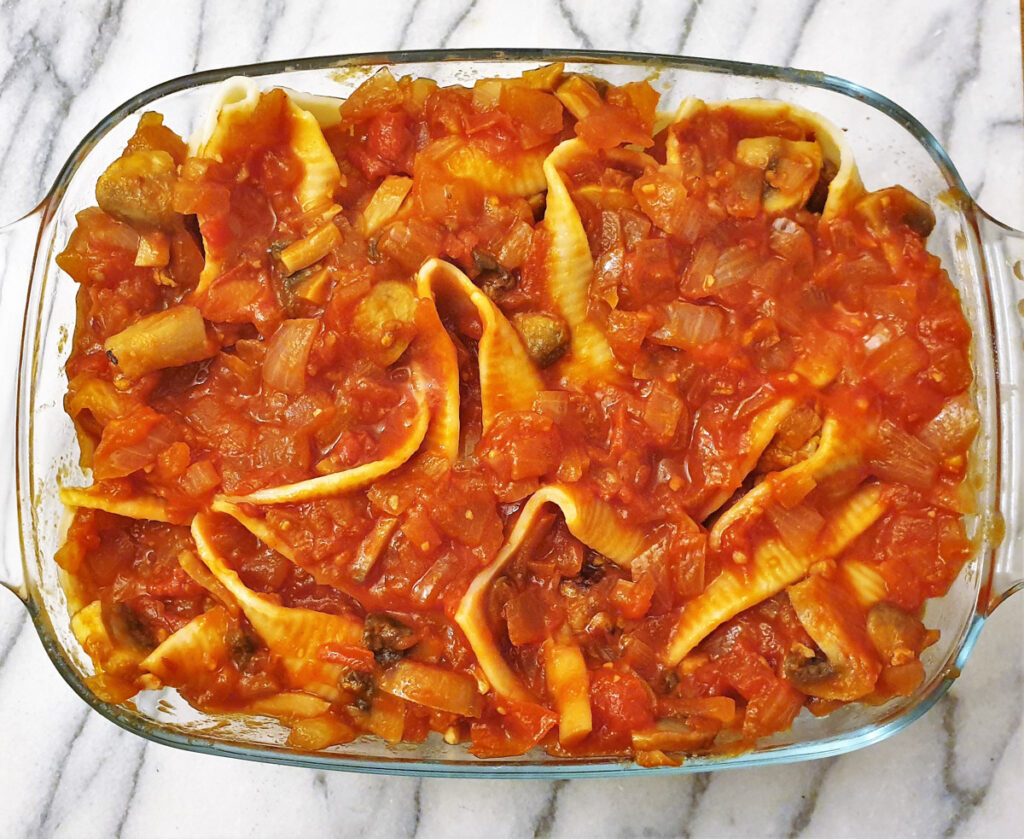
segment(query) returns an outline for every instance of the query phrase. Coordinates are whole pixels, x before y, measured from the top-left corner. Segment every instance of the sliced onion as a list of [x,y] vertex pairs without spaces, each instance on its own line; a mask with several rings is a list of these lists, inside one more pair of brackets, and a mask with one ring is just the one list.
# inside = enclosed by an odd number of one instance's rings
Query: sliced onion
[[706,296],[711,287],[715,267],[719,257],[719,249],[711,242],[705,239],[695,248],[692,258],[684,276],[683,291],[695,297]]
[[305,388],[306,367],[312,344],[319,330],[319,322],[315,319],[294,319],[283,322],[269,341],[266,358],[262,373],[264,382],[271,387],[290,395],[299,395]]
[[918,438],[928,446],[943,455],[950,455],[965,452],[973,440],[979,428],[980,419],[968,396],[965,394],[945,404],[941,411],[919,431]]
[[644,401],[643,416],[644,422],[655,434],[661,440],[668,441],[675,435],[677,427],[685,409],[684,401],[665,387],[655,386]]
[[[124,477],[155,463],[157,456],[171,446],[177,439],[173,427],[165,420],[146,415],[138,411],[121,419],[115,420],[107,425],[94,455],[93,472],[96,481]],[[126,445],[122,441],[134,432],[143,432],[132,442]],[[148,426],[143,431],[142,426]]]
[[569,415],[571,408],[570,392],[562,390],[545,390],[538,393],[535,397],[533,407],[535,411],[549,417],[557,423],[563,422]]
[[770,249],[795,265],[809,265],[813,263],[814,257],[814,247],[809,233],[796,222],[791,219],[780,217],[773,220],[768,242]]
[[786,547],[797,554],[806,553],[813,545],[825,522],[824,517],[813,508],[802,504],[791,508],[779,505],[774,505],[768,509],[768,515]]
[[437,666],[404,658],[379,678],[378,686],[381,691],[436,710],[477,718],[482,711],[482,700],[479,694],[476,681],[468,675]]
[[938,461],[935,451],[916,437],[909,434],[889,421],[883,421],[879,427],[870,460],[871,468],[877,476],[885,480],[903,484],[918,489],[929,489],[934,483],[938,468]]
[[676,301],[665,306],[665,323],[650,336],[653,340],[663,345],[686,349],[703,345],[721,338],[724,332],[726,317],[724,312],[716,307],[691,304],[684,301]]
[[750,277],[758,268],[763,260],[754,249],[745,245],[739,245],[728,248],[718,256],[713,273],[714,282],[710,290],[712,292],[729,287]]
[[881,390],[891,393],[895,392],[910,379],[928,366],[929,360],[928,352],[920,342],[908,335],[901,335],[877,348],[867,359],[866,368],[866,375],[869,381]]

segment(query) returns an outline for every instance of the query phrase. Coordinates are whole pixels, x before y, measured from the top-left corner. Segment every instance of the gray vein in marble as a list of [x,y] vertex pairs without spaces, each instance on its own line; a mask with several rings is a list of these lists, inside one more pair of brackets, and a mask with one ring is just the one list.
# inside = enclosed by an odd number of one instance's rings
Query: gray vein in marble
[[63,742],[61,750],[53,764],[58,767],[51,780],[41,804],[35,829],[31,831],[31,835],[46,835],[52,811],[52,805],[59,789],[68,757],[76,745],[78,738],[91,717],[92,711],[87,707],[82,707],[78,715],[78,722],[72,734]]
[[791,66],[803,42],[803,37],[806,30],[820,5],[818,0],[812,0],[810,6],[806,7],[799,17],[793,37],[792,42],[785,55],[779,63],[783,66]]
[[285,9],[284,0],[270,0],[263,6],[258,34],[258,44],[255,51],[255,56],[261,60],[265,60],[268,52],[270,38],[273,33],[275,23],[284,15]]
[[556,820],[559,796],[563,788],[567,785],[568,781],[561,779],[550,783],[549,794],[542,810],[538,817],[538,821],[533,833],[534,839],[551,839],[554,824]]
[[19,614],[11,631],[8,636],[0,640],[0,671],[4,667],[11,653],[16,646],[21,636],[28,624],[27,617],[23,609],[19,609]]
[[131,809],[138,787],[141,774],[146,761],[147,751],[148,744],[144,744],[140,750],[137,762],[132,773],[130,787],[114,834],[117,839],[121,839],[122,834]]
[[808,827],[815,812],[820,792],[829,772],[835,764],[837,758],[831,758],[818,762],[823,768],[816,776],[809,790],[801,796],[802,801],[800,807],[793,816],[787,830],[786,835],[791,839],[800,836]]
[[414,0],[400,31],[397,46],[398,49],[403,49],[406,45],[408,35],[418,11],[423,1],[424,0]]
[[955,836],[960,828],[969,818],[986,797],[992,778],[1002,759],[1011,740],[1021,724],[1020,719],[1015,720],[1012,728],[1005,732],[999,754],[991,756],[990,771],[986,773],[981,783],[973,789],[957,778],[957,763],[956,747],[958,736],[957,714],[961,703],[959,697],[952,693],[943,698],[942,705],[942,725],[945,736],[942,776],[944,791],[954,802],[953,814],[942,835],[946,837]]
[[703,0],[695,0],[690,5],[682,22],[679,35],[676,42],[675,49],[675,53],[679,54],[683,54],[688,40],[692,32],[695,20],[702,6]]
[[469,15],[476,5],[476,0],[471,0],[466,6],[457,16],[441,37],[439,43],[441,47],[447,47],[452,37]]
[[207,18],[207,4],[206,0],[199,0],[199,9],[196,18],[196,34],[193,46],[193,59],[191,67],[191,72],[196,72],[199,68],[200,64],[200,60],[203,44],[203,34],[206,29],[205,23]]
[[686,812],[687,823],[680,827],[679,839],[691,839],[692,835],[690,825],[712,781],[713,773],[701,773],[693,776],[690,784]]
[[627,32],[627,40],[632,41],[638,26],[643,6],[642,0],[635,0],[632,12],[630,16],[629,25]]
[[574,14],[568,7],[566,0],[556,0],[556,6],[560,15],[562,16],[574,37],[578,39],[580,45],[588,49],[593,49],[593,42],[589,35],[582,29]]
[[948,145],[951,138],[956,117],[956,108],[959,100],[970,82],[977,78],[981,69],[981,42],[983,18],[989,0],[981,0],[977,6],[974,18],[974,29],[969,52],[966,61],[961,63],[962,68],[956,72],[952,89],[949,95],[946,99],[947,105],[943,119],[938,129],[937,134],[939,141],[944,145]]
[[[125,0],[117,0],[106,4],[95,13],[99,23],[87,50],[88,59],[73,80],[63,78],[53,59],[54,50],[59,48],[60,42],[41,31],[49,21],[37,19],[17,42],[17,46],[12,51],[15,56],[10,72],[19,71],[34,79],[45,78],[48,90],[56,89],[56,101],[51,109],[59,119],[66,115],[73,99],[89,86],[101,66],[120,27]],[[37,195],[47,190],[51,161],[56,148],[52,134],[48,142],[41,144],[36,156],[37,163],[31,168],[37,175]],[[37,107],[40,101],[37,81],[32,86],[31,96],[27,97],[20,116],[25,117],[32,107]],[[13,132],[9,143],[0,158],[0,162],[6,158],[12,144],[21,139],[20,132]],[[11,18],[16,17],[17,7],[8,9]],[[12,32],[14,28],[8,20],[7,32]],[[4,83],[1,87],[6,87],[7,77],[6,73]]]
[[[60,79],[46,57],[39,55],[37,39],[29,34],[27,45],[19,44],[20,49],[15,50],[15,63],[0,83],[0,87],[7,89],[12,85],[11,76],[17,75],[30,78],[34,75],[43,75],[33,66],[37,61],[42,63],[41,70],[55,79],[57,93],[59,100],[58,110],[66,109],[65,103],[69,101],[72,95],[70,87]],[[22,100],[13,124],[22,124],[28,117],[37,97],[38,85],[33,83],[28,93]],[[8,141],[0,154],[0,163],[5,165],[14,147],[20,140],[20,133],[12,130]],[[37,187],[45,188],[41,167],[34,167],[38,175]]]
[[302,48],[299,52],[303,54],[310,54],[310,48],[315,36],[318,22],[323,19],[325,13],[324,11],[327,0],[319,0],[315,8],[310,11],[307,19],[309,24],[307,34],[302,44]]
[[413,793],[412,825],[409,834],[410,839],[416,836],[419,830],[422,814],[422,802],[423,780],[419,778],[416,781]]
[[754,17],[753,13],[743,17],[742,26],[736,31],[735,40],[737,47],[744,42],[753,27]]

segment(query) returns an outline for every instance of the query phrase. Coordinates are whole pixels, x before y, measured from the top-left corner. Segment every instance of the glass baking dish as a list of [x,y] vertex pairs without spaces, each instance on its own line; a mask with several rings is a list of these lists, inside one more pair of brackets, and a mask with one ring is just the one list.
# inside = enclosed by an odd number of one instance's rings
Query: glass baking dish
[[[946,152],[914,117],[877,93],[828,75],[775,67],[662,55],[542,50],[462,50],[323,57],[202,72],[170,81],[137,95],[103,119],[78,145],[38,209],[0,231],[0,393],[16,433],[0,453],[0,495],[5,523],[0,578],[24,602],[51,661],[73,689],[94,709],[121,727],[154,741],[198,752],[327,769],[428,776],[554,778],[690,772],[787,762],[839,754],[888,737],[922,715],[947,691],[967,659],[984,622],[1001,601],[1024,585],[1024,399],[1017,386],[1024,376],[1024,332],[1019,315],[1024,306],[1024,235],[993,220],[971,199]],[[253,77],[261,87],[283,86],[315,94],[345,96],[383,64],[395,71],[464,85],[486,76],[508,76],[553,61],[565,62],[567,70],[600,75],[616,83],[648,78],[663,93],[663,110],[692,95],[709,101],[755,97],[785,100],[821,113],[844,130],[868,190],[900,183],[929,202],[938,219],[928,247],[940,257],[958,289],[974,332],[973,362],[982,427],[973,448],[970,480],[976,492],[976,508],[967,521],[975,552],[946,597],[927,604],[926,625],[941,630],[941,640],[923,654],[927,677],[915,694],[875,707],[849,705],[822,719],[803,712],[791,729],[760,741],[756,750],[735,756],[691,758],[678,767],[644,769],[618,758],[563,760],[537,754],[483,762],[437,738],[418,745],[392,746],[362,739],[324,752],[302,753],[284,746],[287,730],[273,720],[216,717],[195,711],[172,690],[149,691],[120,706],[100,701],[84,683],[93,666],[70,632],[67,604],[52,557],[61,541],[64,515],[57,488],[83,481],[72,424],[61,407],[67,381],[63,369],[75,316],[75,285],[53,261],[74,227],[74,212],[94,203],[94,185],[107,164],[118,156],[143,110],[158,110],[173,129],[186,134],[198,125],[218,82],[236,74]]]

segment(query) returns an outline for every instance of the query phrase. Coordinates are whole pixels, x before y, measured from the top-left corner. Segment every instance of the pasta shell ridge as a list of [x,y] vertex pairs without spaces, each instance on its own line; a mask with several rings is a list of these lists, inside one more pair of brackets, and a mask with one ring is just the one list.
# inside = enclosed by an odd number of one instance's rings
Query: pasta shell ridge
[[532,495],[523,508],[505,543],[491,564],[475,577],[461,600],[455,615],[455,621],[462,629],[492,687],[499,695],[523,701],[533,701],[531,696],[504,660],[485,618],[485,601],[488,588],[507,563],[517,552],[533,527],[540,512],[547,503],[553,503],[560,508],[571,533],[585,544],[626,567],[644,548],[644,536],[640,531],[627,527],[607,502],[591,497],[576,487],[549,485],[542,488]]
[[886,508],[884,496],[877,485],[869,484],[851,495],[828,521],[815,549],[803,555],[794,554],[779,540],[767,540],[757,548],[750,565],[726,569],[708,585],[702,593],[684,605],[665,654],[665,661],[672,666],[677,665],[697,644],[722,623],[801,579],[815,562],[838,556],[855,538],[866,530],[880,517]]
[[547,280],[550,295],[559,313],[567,321],[571,336],[570,358],[563,362],[571,376],[583,379],[607,379],[616,376],[615,360],[609,344],[600,330],[589,318],[587,312],[587,295],[594,269],[589,243],[578,212],[569,193],[558,167],[586,148],[578,139],[564,141],[548,156],[543,165],[547,186],[547,206],[542,224],[549,237],[549,245],[546,257]]
[[[449,295],[466,302],[476,310],[482,326],[482,333],[478,347],[478,354],[484,431],[488,430],[499,413],[531,410],[536,396],[543,388],[541,379],[518,334],[495,304],[458,268],[442,260],[432,259],[423,265],[417,275],[417,288],[419,295],[432,301],[439,295]],[[454,412],[450,400],[443,421],[446,427],[454,426],[457,430],[458,400],[457,365],[454,369],[454,388],[447,384],[449,399],[454,399]],[[448,366],[446,373],[447,381],[452,382],[452,367]]]
[[282,607],[272,598],[249,589],[217,553],[210,539],[211,515],[206,513],[196,515],[191,528],[201,560],[233,596],[253,628],[271,651],[281,657],[294,684],[315,692],[329,692],[328,700],[335,698],[340,666],[320,661],[316,654],[326,644],[348,645],[362,643],[363,621],[351,614],[337,615],[300,608]]

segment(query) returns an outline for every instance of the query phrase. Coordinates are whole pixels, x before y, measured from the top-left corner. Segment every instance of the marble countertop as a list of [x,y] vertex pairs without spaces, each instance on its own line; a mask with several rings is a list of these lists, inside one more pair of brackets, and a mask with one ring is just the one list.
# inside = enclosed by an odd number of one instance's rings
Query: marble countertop
[[[184,753],[128,735],[88,709],[57,676],[17,599],[0,590],[0,836],[100,837],[337,835],[346,837],[607,836],[1024,836],[1024,595],[1004,603],[984,630],[974,656],[948,696],[919,721],[882,744],[842,757],[801,764],[687,776],[550,782],[427,780],[373,777],[270,766]],[[848,77],[889,96],[922,120],[948,149],[970,190],[990,213],[1014,226],[1024,228],[1024,132],[1019,9],[1015,0],[800,0],[752,3],[735,0],[596,3],[588,0],[382,0],[357,4],[272,0],[256,3],[185,0],[173,3],[119,0],[81,4],[66,0],[2,0],[0,12],[0,223],[14,219],[39,201],[79,138],[112,108],[149,85],[199,69],[271,59],[387,49],[483,46],[585,47],[689,54],[795,66]],[[0,381],[6,388],[15,359],[2,356]],[[0,413],[0,439],[9,440],[10,410]],[[8,408],[13,392],[4,389],[0,399]]]

